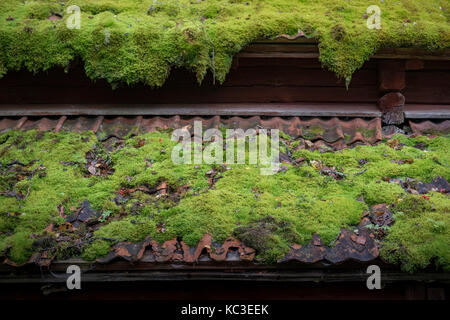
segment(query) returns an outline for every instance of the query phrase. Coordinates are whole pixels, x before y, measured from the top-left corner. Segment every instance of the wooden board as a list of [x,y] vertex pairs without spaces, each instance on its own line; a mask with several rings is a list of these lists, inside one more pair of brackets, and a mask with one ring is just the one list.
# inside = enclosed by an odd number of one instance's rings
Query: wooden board
[[163,115],[211,116],[215,115],[226,116],[252,116],[256,115],[265,116],[294,116],[317,117],[378,117],[382,115],[375,104],[316,104],[312,103],[304,104],[261,104],[162,104],[150,105],[140,104],[136,105],[130,104],[43,104],[32,104],[14,105],[8,104],[0,105],[0,116],[6,117],[21,116],[32,116],[83,115],[97,116],[100,115],[143,115],[152,116]]

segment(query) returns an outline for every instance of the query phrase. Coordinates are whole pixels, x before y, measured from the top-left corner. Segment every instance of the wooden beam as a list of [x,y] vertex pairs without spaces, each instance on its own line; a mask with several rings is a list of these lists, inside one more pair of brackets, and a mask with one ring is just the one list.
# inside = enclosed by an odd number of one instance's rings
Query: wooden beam
[[119,115],[126,116],[170,116],[174,115],[199,116],[211,116],[215,115],[224,116],[288,116],[323,117],[380,117],[381,113],[375,104],[361,103],[297,103],[293,104],[285,103],[235,103],[225,104],[161,104],[153,105],[138,104],[134,105],[114,104],[54,104],[0,105],[0,116],[6,117],[17,116],[56,116],[60,115],[71,116],[87,115],[90,116],[115,116]]
[[424,68],[424,61],[419,59],[411,59],[406,61],[405,68],[406,71],[419,70],[425,69]]
[[[282,39],[270,40],[264,40],[255,42],[246,47],[239,53],[235,56],[246,58],[318,58],[319,56],[318,44],[316,40],[300,38],[295,40]],[[371,57],[377,59],[401,59],[438,60],[443,60],[450,61],[450,49],[446,49],[432,52],[428,50],[417,48],[383,48]]]
[[441,105],[419,104],[405,104],[404,110],[405,118],[410,119],[450,119],[450,105]]
[[401,60],[379,60],[378,63],[379,90],[383,92],[392,91],[399,91],[403,90],[406,86],[405,71],[405,61]]
[[[92,271],[83,273],[82,278],[84,283],[121,282],[135,283],[139,282],[158,281],[232,281],[281,282],[279,281],[292,282],[320,282],[324,283],[331,282],[358,282],[365,283],[367,279],[367,274],[365,269],[356,268],[353,270],[336,270],[334,271],[322,269],[286,270],[264,270],[238,269],[231,271],[233,269],[227,269],[220,271],[193,270],[144,271],[136,272],[131,269],[123,272],[96,272]],[[38,273],[32,274],[0,275],[0,283],[5,284],[57,283],[65,283],[68,275],[63,271],[58,278],[51,274]],[[435,281],[441,283],[449,283],[448,273],[416,273],[412,274],[405,272],[385,271],[383,274],[383,283],[392,283],[406,281]]]

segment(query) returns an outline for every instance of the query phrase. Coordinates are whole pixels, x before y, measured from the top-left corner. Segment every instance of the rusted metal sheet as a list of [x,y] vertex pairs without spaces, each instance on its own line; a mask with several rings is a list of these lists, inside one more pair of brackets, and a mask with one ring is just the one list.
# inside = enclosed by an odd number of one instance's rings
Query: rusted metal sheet
[[349,260],[353,260],[361,262],[366,262],[376,260],[379,256],[379,251],[378,246],[374,239],[374,235],[361,225],[352,230],[342,229],[334,246],[330,247],[323,245],[318,235],[314,235],[310,243],[304,246],[298,245],[292,245],[289,253],[279,261],[280,263],[293,262],[293,261],[306,263],[329,262],[333,264],[337,264]]
[[[266,118],[255,116],[249,118],[241,117],[222,117],[217,115],[211,118],[203,117],[183,118],[177,115],[170,117],[154,117],[146,118],[141,116],[133,117],[124,117],[106,118],[102,116],[96,117],[77,117],[73,118],[64,116],[58,119],[40,118],[31,118],[23,117],[19,119],[4,118],[0,120],[0,132],[15,129],[27,130],[34,129],[42,131],[55,131],[66,130],[79,132],[89,130],[95,131],[100,139],[106,139],[113,136],[120,139],[131,133],[135,134],[169,128],[175,129],[184,127],[192,130],[194,121],[202,121],[204,128],[240,128],[244,129],[255,128],[278,129],[296,138],[300,138],[311,141],[318,146],[322,144],[340,149],[356,144],[374,144],[382,139],[382,130],[380,117],[369,120],[358,118],[345,121],[338,118],[324,119],[317,118],[305,119],[298,117],[276,117]],[[440,122],[423,121],[425,122],[409,121],[413,132],[417,134],[446,133],[450,132],[450,119]],[[315,128],[320,128],[320,130],[311,130]]]
[[[94,117],[77,117],[75,118],[68,118],[64,123],[62,127],[62,130],[72,131],[79,132],[84,131],[91,130],[95,131],[98,121],[98,119]],[[53,128],[49,128],[50,131]]]
[[[168,117],[117,117],[113,118],[95,117],[62,117],[58,119],[40,118],[31,118],[23,117],[19,119],[4,118],[0,120],[0,132],[12,129],[19,129],[24,130],[35,129],[43,131],[55,131],[66,130],[79,132],[89,130],[95,131],[101,140],[113,136],[120,139],[131,133],[147,132],[162,129],[190,128],[192,131],[194,121],[202,121],[204,128],[240,128],[244,129],[255,128],[279,129],[295,138],[300,138],[311,141],[317,146],[324,145],[340,149],[357,144],[374,144],[382,139],[382,131],[380,117],[369,120],[358,118],[345,121],[338,118],[324,119],[317,118],[305,119],[298,117],[276,117],[266,118],[255,116],[249,118],[236,116],[231,118],[218,116],[210,117],[195,117],[187,119],[177,116]],[[450,119],[440,122],[422,121],[410,121],[410,126],[415,134],[450,133]],[[319,130],[310,130],[315,128],[322,128]]]
[[210,235],[206,234],[199,242],[197,246],[191,248],[184,242],[173,239],[160,244],[148,237],[138,243],[122,242],[115,245],[110,253],[104,257],[97,260],[100,263],[109,263],[115,259],[120,258],[130,262],[136,262],[141,260],[144,262],[173,263],[177,262],[182,263],[196,263],[200,261],[213,261],[217,262],[230,261],[253,261],[255,254],[255,250],[246,246],[235,238],[229,238],[222,244],[214,243]]
[[420,135],[427,134],[446,133],[446,134],[450,133],[450,120],[446,120],[444,121],[439,123],[428,121],[419,122],[411,121],[409,123],[413,133]]
[[118,243],[113,246],[113,250],[104,257],[97,260],[100,263],[107,263],[117,258],[121,258],[127,261],[132,262],[136,262],[140,260],[143,256],[145,250],[147,246],[151,244],[151,240],[150,237],[146,237],[143,241],[139,242],[140,243],[124,242]]
[[41,131],[47,131],[56,128],[57,122],[57,120],[44,117],[37,120],[32,121],[32,120],[24,122],[24,123],[21,127],[22,130],[30,130],[35,129]]
[[17,120],[10,119],[6,118],[4,118],[0,120],[0,132],[2,132],[4,131],[15,127],[17,123]]
[[165,117],[155,117],[145,118],[141,116],[135,117],[118,117],[114,118],[94,117],[81,117],[60,119],[34,118],[19,120],[3,119],[1,123],[2,131],[16,128],[20,122],[22,130],[37,129],[43,131],[58,130],[70,130],[79,132],[89,130],[95,131],[101,140],[111,137],[122,138],[132,133],[145,132],[170,128],[175,129],[184,127],[193,130],[193,121],[201,121],[205,128],[240,128],[245,130],[251,128],[278,129],[296,138],[300,138],[311,141],[317,145],[333,146],[339,149],[358,143],[367,144],[374,144],[382,139],[380,118],[376,118],[369,120],[358,118],[346,121],[335,118],[326,120],[317,118],[303,120],[298,117],[283,118],[279,117],[265,118],[254,116],[249,118],[239,117],[221,117],[217,115],[211,118],[203,117],[197,117],[186,119],[179,116]]

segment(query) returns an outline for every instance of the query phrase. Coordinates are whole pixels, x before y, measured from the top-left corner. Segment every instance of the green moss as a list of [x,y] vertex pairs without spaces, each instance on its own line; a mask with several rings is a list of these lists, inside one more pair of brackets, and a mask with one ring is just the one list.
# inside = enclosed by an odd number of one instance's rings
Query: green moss
[[309,202],[303,206],[303,209],[299,219],[301,234],[303,234],[304,240],[310,240],[314,233],[318,233],[321,237],[325,244],[330,245],[339,233],[341,228],[352,226],[357,224],[361,218],[362,213],[367,207],[362,203],[352,198],[341,196],[330,196],[325,199],[317,200]]
[[151,234],[155,231],[156,225],[152,219],[148,217],[127,217],[119,221],[114,221],[110,223],[98,230],[95,234],[96,237],[101,237],[106,238],[113,239],[118,242],[123,241],[138,242],[142,240],[146,236]]
[[287,243],[294,243],[299,241],[299,236],[290,222],[280,221],[268,215],[267,217],[259,219],[244,226],[237,227],[234,232],[237,237],[259,252],[264,260],[270,263],[276,262],[289,248]]
[[373,138],[375,136],[376,130],[374,129],[359,129],[358,132],[360,132],[364,138]]
[[33,253],[31,249],[34,240],[31,238],[29,233],[25,232],[17,232],[11,236],[2,240],[0,243],[0,252],[5,253],[8,249],[8,257],[13,261],[19,264],[26,262],[29,256]]
[[404,191],[398,184],[385,182],[386,181],[374,181],[367,184],[363,191],[364,199],[368,205],[373,205],[377,204],[386,203],[390,204],[396,202],[404,192]]
[[110,250],[111,245],[110,245],[109,241],[103,240],[95,240],[92,244],[85,249],[82,256],[86,261],[92,261],[99,257],[106,255]]
[[449,227],[450,221],[450,199],[444,195],[433,193],[429,199],[425,199],[418,195],[410,195],[396,207],[395,224],[391,227],[387,236],[383,243],[381,254],[383,258],[390,262],[400,264],[404,270],[411,272],[426,267],[433,261],[437,266],[442,267],[445,271],[450,271],[450,253],[448,249],[450,246],[450,231]]
[[[381,30],[371,30],[367,28],[366,10],[371,3],[364,0],[345,1],[337,0],[296,1],[286,0],[237,1],[233,0],[214,0],[202,1],[176,0],[145,1],[123,0],[37,0],[24,2],[20,0],[2,0],[0,6],[0,76],[11,70],[26,69],[35,72],[57,66],[67,67],[70,61],[80,58],[84,61],[86,73],[92,78],[104,78],[114,85],[121,83],[133,84],[140,82],[153,86],[162,86],[173,67],[184,67],[193,71],[201,82],[207,71],[213,71],[218,81],[222,82],[231,66],[232,55],[240,51],[245,45],[262,38],[273,38],[280,34],[295,34],[300,29],[309,37],[315,37],[319,41],[320,59],[324,65],[348,82],[353,72],[381,47],[421,47],[431,51],[449,47],[450,31],[448,4],[443,0],[417,1],[412,0],[386,1],[377,3],[381,10]],[[71,5],[78,5],[81,9],[81,29],[68,30],[65,24],[70,15],[65,10]],[[53,21],[47,20],[54,12],[63,15],[63,20]]]
[[304,129],[303,130],[302,135],[305,139],[309,139],[310,140],[316,137],[321,136],[322,136],[325,130],[320,126],[316,125],[318,126],[314,126]]
[[[1,135],[0,151],[2,155],[2,167],[16,160],[24,164],[30,164],[27,170],[31,172],[41,164],[46,175],[41,177],[37,174],[31,179],[17,180],[22,171],[4,171],[0,177],[1,192],[14,191],[28,196],[24,199],[18,199],[14,197],[0,196],[0,232],[7,235],[2,241],[8,244],[15,235],[19,233],[40,235],[50,223],[61,223],[56,207],[63,205],[68,213],[69,208],[79,206],[82,201],[87,200],[95,210],[111,210],[117,214],[131,207],[132,203],[126,204],[121,208],[112,201],[122,187],[129,188],[144,186],[154,187],[164,180],[173,189],[186,183],[196,188],[204,188],[208,185],[205,173],[209,167],[203,166],[198,169],[174,169],[170,157],[170,153],[160,153],[164,148],[168,149],[173,143],[167,133],[151,133],[141,137],[149,142],[141,148],[135,149],[135,138],[129,138],[124,148],[110,155],[115,169],[114,174],[106,177],[90,176],[85,168],[86,153],[99,143],[94,134],[87,132],[82,134],[61,132],[57,134],[50,132],[41,134],[34,130],[25,132],[17,131],[10,131]],[[140,236],[136,235],[142,228],[141,221],[130,227],[130,222],[121,221],[117,229],[113,223],[98,234],[108,234],[108,230],[115,234],[109,238],[119,237],[124,240],[136,241]],[[140,210],[142,214],[149,216],[151,210],[163,209],[174,204],[171,200],[154,202],[155,195],[146,197],[138,192],[135,196],[147,204]],[[17,260],[24,260],[28,255],[33,241],[16,242],[15,257],[19,257],[19,252],[25,255]],[[147,165],[150,160],[154,163],[150,169]],[[150,225],[146,227],[142,233],[148,232]],[[133,227],[137,229],[133,235]],[[121,228],[121,233],[115,233]]]
[[[299,166],[286,165],[282,172],[269,176],[262,176],[258,166],[245,164],[229,164],[225,167],[214,165],[175,165],[171,159],[171,151],[176,142],[170,141],[170,132],[154,132],[125,138],[123,148],[107,151],[105,145],[92,133],[17,131],[9,131],[0,135],[1,166],[0,171],[0,253],[17,262],[25,262],[33,251],[33,242],[45,235],[44,228],[53,223],[56,227],[63,222],[57,208],[62,205],[68,215],[87,199],[93,209],[105,214],[105,220],[92,231],[93,237],[81,249],[83,258],[91,260],[108,253],[113,244],[120,241],[139,242],[148,235],[160,242],[178,237],[192,247],[207,233],[220,243],[232,234],[256,249],[259,257],[265,262],[274,262],[288,252],[291,243],[307,244],[315,233],[329,246],[343,228],[349,228],[358,224],[364,211],[371,205],[380,203],[395,204],[394,209],[399,217],[389,232],[383,255],[391,261],[404,263],[407,269],[426,266],[435,255],[441,265],[446,265],[449,257],[442,250],[443,244],[448,244],[448,198],[434,193],[431,200],[415,196],[408,196],[398,184],[384,181],[383,177],[398,178],[410,177],[427,183],[438,175],[450,180],[448,147],[449,137],[413,138],[398,137],[404,145],[401,150],[395,150],[385,143],[374,146],[360,146],[334,153],[303,150],[293,151],[293,158],[303,157],[308,160]],[[113,173],[101,176],[92,176],[86,168],[86,154],[95,147],[97,155],[110,160]],[[321,173],[310,161],[335,168],[347,175],[341,181]],[[430,240],[424,243],[412,239],[410,233],[414,233],[417,224],[426,226],[423,236]],[[147,192],[163,182],[167,183],[167,194]],[[78,253],[61,244],[58,257]],[[27,195],[25,199],[7,196],[5,190]],[[81,237],[86,233],[85,227],[70,235],[74,239]],[[426,151],[413,147],[420,142],[426,144]],[[210,179],[211,171],[216,172],[212,189]],[[413,159],[402,165],[395,161]],[[123,199],[117,198],[121,192],[126,194]],[[16,160],[24,165],[10,164]],[[365,202],[358,201],[362,195]]]

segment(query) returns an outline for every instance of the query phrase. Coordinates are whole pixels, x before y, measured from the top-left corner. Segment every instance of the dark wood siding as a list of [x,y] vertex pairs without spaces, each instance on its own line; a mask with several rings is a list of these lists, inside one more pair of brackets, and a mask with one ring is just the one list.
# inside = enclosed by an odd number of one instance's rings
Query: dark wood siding
[[[276,56],[252,56],[252,50],[249,49],[234,59],[232,69],[223,85],[215,84],[211,74],[207,75],[202,84],[198,83],[194,74],[186,70],[174,69],[163,88],[150,88],[141,84],[132,87],[122,86],[114,90],[105,80],[90,81],[85,74],[82,65],[73,66],[69,73],[56,69],[34,75],[24,71],[8,73],[0,82],[0,104],[150,104],[166,104],[275,103],[340,103],[373,104],[384,94],[379,90],[379,59],[372,59],[354,74],[349,88],[345,88],[345,81],[339,79],[330,71],[323,69],[317,58],[307,58]],[[406,96],[406,104],[419,104],[450,105],[450,61],[426,60],[420,61],[420,67],[405,70],[406,87],[401,92]],[[402,59],[398,63],[406,63],[407,59]]]
[[184,70],[173,70],[165,85],[161,88],[153,89],[140,85],[132,87],[120,87],[113,91],[110,85],[103,80],[93,82],[86,77],[80,65],[66,74],[61,70],[53,70],[33,76],[25,71],[8,73],[0,82],[0,103],[136,103],[254,103],[331,102],[374,102],[378,99],[377,84],[377,71],[374,63],[369,63],[361,70],[355,73],[349,90],[346,90],[344,81],[337,79],[333,73],[322,69],[317,60],[309,59],[262,59],[240,58],[237,68],[232,69],[223,85],[213,84],[212,74],[208,74],[200,86],[197,81],[194,74]]

